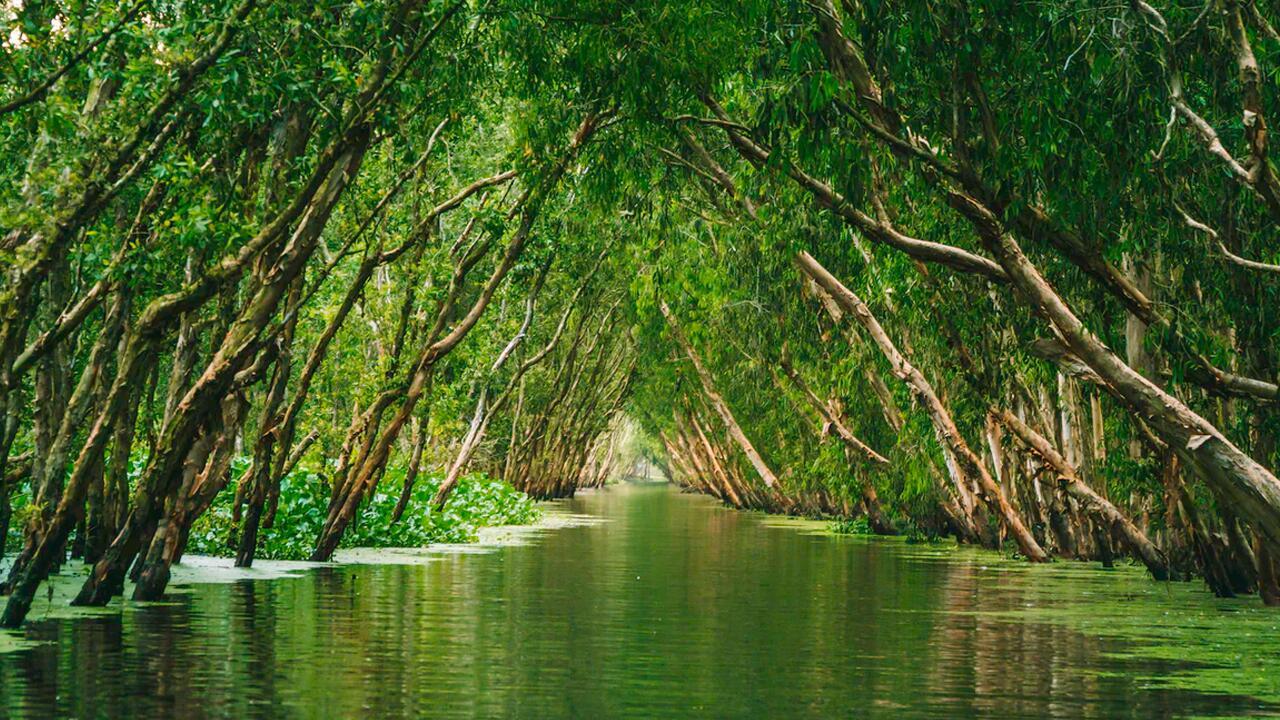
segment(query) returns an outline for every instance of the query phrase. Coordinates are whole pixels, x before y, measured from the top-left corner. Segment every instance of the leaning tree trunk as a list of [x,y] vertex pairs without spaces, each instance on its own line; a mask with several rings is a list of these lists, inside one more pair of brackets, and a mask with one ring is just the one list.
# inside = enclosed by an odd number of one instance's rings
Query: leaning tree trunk
[[530,192],[520,211],[520,222],[501,258],[470,308],[449,333],[423,348],[416,362],[401,405],[387,427],[379,436],[362,462],[354,468],[350,486],[336,513],[327,520],[311,556],[312,561],[326,561],[331,557],[348,525],[354,517],[360,498],[372,487],[378,473],[386,464],[391,448],[423,393],[437,363],[454,350],[469,333],[485,312],[494,293],[522,254],[542,206],[599,125],[601,115],[589,113],[576,130],[567,151],[556,161]]
[[284,399],[292,365],[290,361],[300,304],[304,274],[300,274],[293,282],[286,312],[288,318],[281,333],[271,382],[264,399],[250,472],[247,504],[241,527],[241,537],[235,560],[235,567],[251,567],[256,553],[259,531],[275,469],[276,444],[280,441],[282,416],[279,411]]
[[[431,502],[437,511],[442,510],[448,497],[455,487],[462,473],[485,435],[493,417],[505,406],[514,391],[521,386],[526,373],[547,358],[559,343],[573,311],[599,265],[599,259],[596,265],[580,283],[562,313],[558,325],[545,346],[532,356],[521,362],[512,376],[490,406],[486,408],[486,393],[482,390],[471,425],[455,459]],[[524,339],[533,315],[533,302],[536,298],[536,290],[542,285],[540,280],[528,301],[525,318],[520,330],[504,348],[489,371],[491,375],[496,372]]]
[[971,221],[983,242],[1008,272],[1018,293],[1050,323],[1071,350],[1105,382],[1105,388],[1140,418],[1144,419],[1156,434],[1184,459],[1264,537],[1274,552],[1280,549],[1280,482],[1272,472],[1241,450],[1213,425],[1171,394],[1162,389],[1133,369],[1089,331],[1025,255],[1017,243],[989,210],[972,197],[959,192],[949,194],[950,203]]
[[943,445],[950,450],[967,472],[978,479],[986,501],[992,510],[1000,516],[1024,555],[1033,562],[1045,562],[1050,558],[1037,542],[976,454],[970,448],[961,435],[950,414],[923,375],[901,354],[880,325],[866,304],[840,282],[805,251],[797,255],[797,263],[803,272],[813,278],[847,312],[853,315],[878,345],[897,376],[907,384],[928,412]]
[[1048,440],[1006,409],[993,410],[994,417],[1007,427],[1034,453],[1058,473],[1059,480],[1066,492],[1080,501],[1102,527],[1113,529],[1120,534],[1132,551],[1143,563],[1157,580],[1169,580],[1169,568],[1167,559],[1164,554],[1132,521],[1110,502],[1097,493],[1082,480],[1074,467],[1054,449]]
[[[173,419],[164,429],[156,449],[135,490],[133,506],[122,530],[88,578],[73,603],[79,605],[103,605],[122,591],[125,571],[154,529],[164,504],[174,491],[181,464],[204,421],[227,392],[237,373],[246,366],[258,347],[259,336],[274,314],[281,298],[314,250],[322,230],[343,192],[358,171],[371,137],[368,125],[360,124],[336,142],[343,146],[338,161],[330,165],[322,190],[316,193],[307,212],[278,257],[278,264],[245,305],[201,376],[188,391]],[[167,575],[167,568],[157,565],[144,570],[142,580],[149,574]],[[164,582],[146,583],[151,589],[163,588]]]
[[[783,371],[822,421],[818,429],[819,435],[825,435],[828,430],[832,430],[845,446],[849,457],[860,457],[865,465],[881,468],[889,464],[889,460],[862,442],[845,423],[833,400],[823,402],[807,384],[785,356],[781,363]],[[860,483],[863,501],[869,525],[874,533],[880,535],[893,535],[898,531],[882,510],[877,492],[871,479],[863,476]]]
[[714,410],[719,415],[730,435],[739,446],[767,487],[773,488],[779,485],[776,476],[756,449],[737,421],[727,403],[717,390],[710,374],[684,334],[666,302],[661,300],[659,306],[676,340],[690,360],[702,385],[704,394]]

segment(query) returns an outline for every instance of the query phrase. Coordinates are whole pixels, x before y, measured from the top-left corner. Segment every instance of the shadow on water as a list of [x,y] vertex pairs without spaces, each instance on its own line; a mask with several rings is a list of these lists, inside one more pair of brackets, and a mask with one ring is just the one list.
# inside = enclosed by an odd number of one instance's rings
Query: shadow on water
[[26,631],[39,646],[0,656],[0,715],[8,717],[524,717],[886,717],[1162,717],[1280,713],[1278,615],[1209,599],[1190,585],[1165,588],[1128,571],[1108,573],[1065,563],[1041,571],[976,552],[821,534],[812,523],[767,520],[655,485],[630,485],[583,495],[567,504],[572,511],[603,517],[604,523],[545,532],[530,543],[485,553],[441,554],[426,564],[403,566],[334,566],[293,579],[193,586],[171,603],[128,608],[122,615],[43,621]]

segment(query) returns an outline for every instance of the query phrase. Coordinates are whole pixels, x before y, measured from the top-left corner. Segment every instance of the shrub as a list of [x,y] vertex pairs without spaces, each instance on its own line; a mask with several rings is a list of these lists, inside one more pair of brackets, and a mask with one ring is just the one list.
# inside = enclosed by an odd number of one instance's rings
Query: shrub
[[[420,547],[435,543],[463,543],[476,541],[479,527],[530,523],[538,518],[538,510],[531,499],[503,482],[478,473],[463,477],[440,513],[431,508],[430,501],[440,482],[438,477],[420,476],[401,521],[392,525],[390,520],[399,495],[404,470],[390,470],[372,496],[362,504],[339,547]],[[327,513],[330,490],[328,484],[316,473],[299,469],[282,480],[279,507],[273,527],[261,530],[257,558],[299,560],[310,556]],[[231,512],[235,487],[230,487],[219,496],[210,510],[193,524],[188,549],[188,553],[221,556],[233,555],[238,534]]]
[[832,521],[829,525],[829,529],[833,534],[844,535],[866,535],[871,534],[871,530],[867,518],[862,516],[852,518],[843,518]]

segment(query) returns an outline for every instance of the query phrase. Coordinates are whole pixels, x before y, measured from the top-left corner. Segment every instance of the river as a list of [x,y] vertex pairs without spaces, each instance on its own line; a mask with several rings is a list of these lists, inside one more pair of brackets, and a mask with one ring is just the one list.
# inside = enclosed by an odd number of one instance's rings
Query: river
[[36,621],[24,631],[35,646],[0,655],[0,715],[17,718],[76,717],[290,718],[373,717],[650,718],[1179,717],[1280,714],[1280,612],[1259,607],[1256,599],[1214,600],[1195,584],[1157,585],[1132,567],[1109,571],[1073,562],[1034,568],[987,552],[885,539],[828,535],[823,524],[737,512],[662,485],[621,485],[556,504],[555,512],[585,515],[596,521],[532,534],[525,543],[477,552],[439,552],[414,565],[334,565],[282,579],[187,586],[166,603],[127,607],[122,613]]

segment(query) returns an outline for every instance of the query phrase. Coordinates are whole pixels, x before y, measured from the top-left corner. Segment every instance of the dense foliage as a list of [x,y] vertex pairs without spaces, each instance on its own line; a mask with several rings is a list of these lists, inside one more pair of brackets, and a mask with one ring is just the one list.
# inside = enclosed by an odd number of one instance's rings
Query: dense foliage
[[[624,415],[644,431],[643,452],[681,483],[737,506],[865,518],[867,529],[1011,547],[1026,559],[1134,557],[1159,578],[1202,576],[1221,594],[1254,591],[1279,602],[1280,482],[1275,477],[1278,390],[1275,233],[1280,195],[1267,137],[1280,49],[1272,7],[1255,0],[1210,0],[1202,5],[977,2],[566,0],[10,3],[0,106],[4,287],[0,294],[1,521],[24,505],[4,624],[20,623],[41,580],[71,556],[94,564],[77,604],[105,604],[133,578],[139,599],[163,594],[170,566],[215,528],[243,566],[264,552],[327,559],[341,544],[419,542],[439,531],[436,508],[488,501],[466,494],[472,468],[539,498],[566,495],[625,469]],[[282,550],[274,538],[301,510],[309,538]]]

